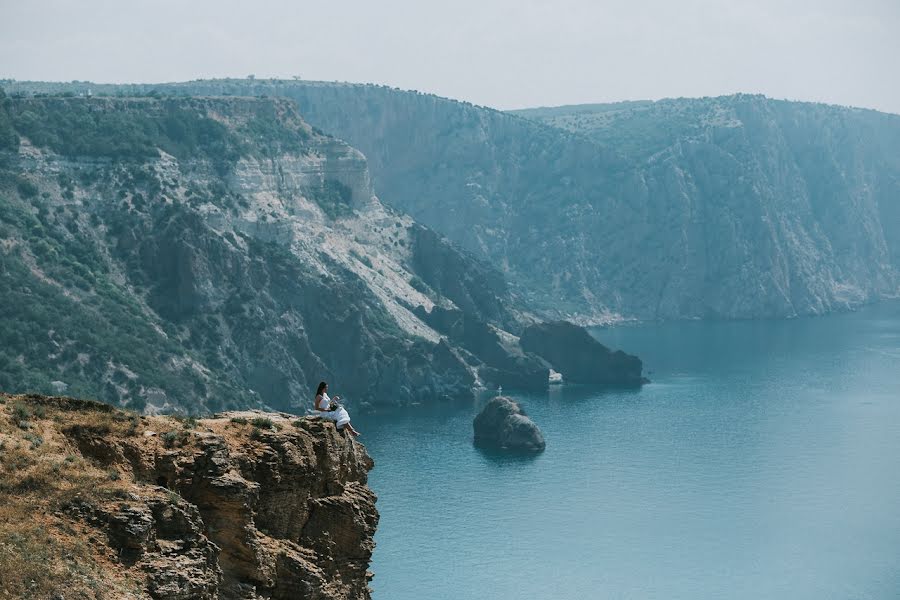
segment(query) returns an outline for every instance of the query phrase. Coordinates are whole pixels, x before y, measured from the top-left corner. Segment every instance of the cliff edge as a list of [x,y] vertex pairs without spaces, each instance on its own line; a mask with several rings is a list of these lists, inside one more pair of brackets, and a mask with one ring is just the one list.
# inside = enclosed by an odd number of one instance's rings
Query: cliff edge
[[365,484],[373,462],[362,445],[338,432],[330,422],[278,413],[245,412],[223,413],[207,419],[142,416],[95,402],[62,397],[0,395],[0,583],[8,597],[37,598],[230,599],[331,598],[368,599],[369,564],[378,517],[375,494]]

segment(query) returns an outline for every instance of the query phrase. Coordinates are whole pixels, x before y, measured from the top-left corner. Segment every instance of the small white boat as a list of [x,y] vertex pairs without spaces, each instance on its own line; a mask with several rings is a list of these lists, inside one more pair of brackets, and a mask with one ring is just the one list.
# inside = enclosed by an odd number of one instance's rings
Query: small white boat
[[563,383],[563,379],[562,374],[557,372],[550,368],[549,375],[549,385],[558,385]]

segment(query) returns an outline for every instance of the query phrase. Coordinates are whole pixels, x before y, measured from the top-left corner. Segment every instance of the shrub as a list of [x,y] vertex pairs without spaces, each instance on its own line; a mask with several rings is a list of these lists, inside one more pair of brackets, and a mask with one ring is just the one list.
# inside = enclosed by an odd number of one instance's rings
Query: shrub
[[174,418],[180,422],[184,430],[190,430],[196,428],[198,423],[197,418],[193,416],[175,415]]
[[179,436],[178,431],[174,430],[170,430],[162,434],[161,437],[166,448],[173,448]]
[[261,417],[253,418],[251,422],[254,428],[261,429],[272,429],[274,426],[272,419]]
[[135,415],[131,415],[128,417],[129,425],[128,429],[126,434],[130,436],[136,435],[139,422],[139,418]]
[[248,420],[246,418],[240,417],[232,417],[229,422],[240,425],[244,425],[248,424]]
[[321,188],[313,191],[312,196],[313,199],[328,217],[334,219],[348,215],[352,212],[351,206],[352,198],[352,192],[351,188],[336,180],[331,179],[327,179]]
[[28,199],[32,198],[38,195],[38,187],[31,181],[23,177],[19,177],[17,184],[17,190],[22,197]]
[[17,421],[25,421],[31,418],[32,414],[29,408],[25,404],[21,403],[16,403],[13,407],[12,411],[13,419]]

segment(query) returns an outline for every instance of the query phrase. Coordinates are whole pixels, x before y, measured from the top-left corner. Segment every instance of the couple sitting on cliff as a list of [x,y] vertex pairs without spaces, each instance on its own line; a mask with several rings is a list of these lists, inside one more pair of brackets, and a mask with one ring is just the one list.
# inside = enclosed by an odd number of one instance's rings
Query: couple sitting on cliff
[[336,396],[333,400],[327,395],[328,384],[323,380],[318,386],[316,393],[314,406],[315,410],[319,412],[321,417],[334,421],[339,432],[346,428],[354,437],[359,436],[359,432],[354,429],[350,423],[350,418],[348,413],[344,407],[337,403],[341,396]]

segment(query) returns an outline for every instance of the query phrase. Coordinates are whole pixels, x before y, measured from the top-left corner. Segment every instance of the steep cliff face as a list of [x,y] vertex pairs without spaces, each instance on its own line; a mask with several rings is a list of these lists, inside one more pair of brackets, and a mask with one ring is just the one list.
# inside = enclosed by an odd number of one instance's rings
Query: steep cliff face
[[289,93],[313,123],[355,144],[371,159],[377,189],[414,217],[506,269],[511,282],[534,292],[530,299],[549,312],[562,308],[583,316],[602,318],[604,311],[642,318],[748,317],[790,316],[839,310],[899,293],[897,233],[900,229],[900,117],[864,111],[740,96],[703,101],[676,101],[648,121],[642,110],[593,135],[546,130],[508,115],[427,96],[372,87],[310,85]]
[[[516,293],[548,315],[599,321],[616,318],[782,317],[839,310],[898,294],[898,232],[900,228],[900,117],[855,109],[776,101],[752,96],[523,111],[513,115],[428,95],[374,86],[312,82],[222,80],[124,88],[190,94],[265,94],[292,98],[310,122],[358,147],[369,159],[376,191],[392,204],[504,271]],[[11,89],[35,89],[31,83]]]
[[900,116],[824,105],[771,100],[758,95],[716,98],[667,100],[651,103],[518,111],[522,114],[586,136],[602,145],[619,148],[637,166],[622,190],[639,209],[644,227],[631,230],[635,239],[615,251],[617,260],[630,251],[644,258],[645,270],[635,275],[635,285],[648,294],[630,296],[629,303],[642,312],[665,316],[718,314],[744,316],[792,315],[841,309],[895,294],[900,290],[898,242],[900,232]]
[[[470,396],[478,373],[413,312],[414,307],[455,306],[454,299],[484,318],[512,320],[503,300],[504,284],[484,281],[493,274],[433,235],[429,246],[418,242],[427,234],[408,217],[384,207],[372,193],[364,157],[346,144],[311,131],[289,102],[243,99],[191,100],[46,98],[5,101],[3,113],[14,135],[2,153],[0,279],[9,308],[2,316],[5,330],[0,389],[49,391],[61,389],[150,412],[186,408],[196,411],[260,405],[302,410],[319,379],[336,380],[343,393],[359,402],[404,404]],[[465,281],[436,276],[430,269],[430,258],[467,275]]]
[[900,233],[900,117],[856,109],[775,101],[757,95],[518,110],[516,116],[435,96],[368,85],[268,80],[215,80],[166,85],[97,86],[93,84],[6,83],[11,90],[144,91],[159,89],[178,94],[260,94],[293,98],[309,122],[350,142],[369,158],[375,189],[393,205],[504,271],[517,295],[545,314],[598,322],[616,318],[782,317],[840,310],[900,293]]
[[140,416],[97,403],[54,397],[0,395],[0,550],[0,580],[10,597],[41,598],[265,599],[311,598],[322,599],[369,599],[367,567],[374,547],[373,536],[378,520],[374,495],[365,484],[372,462],[362,446],[323,421],[280,414],[230,413],[199,421]]

